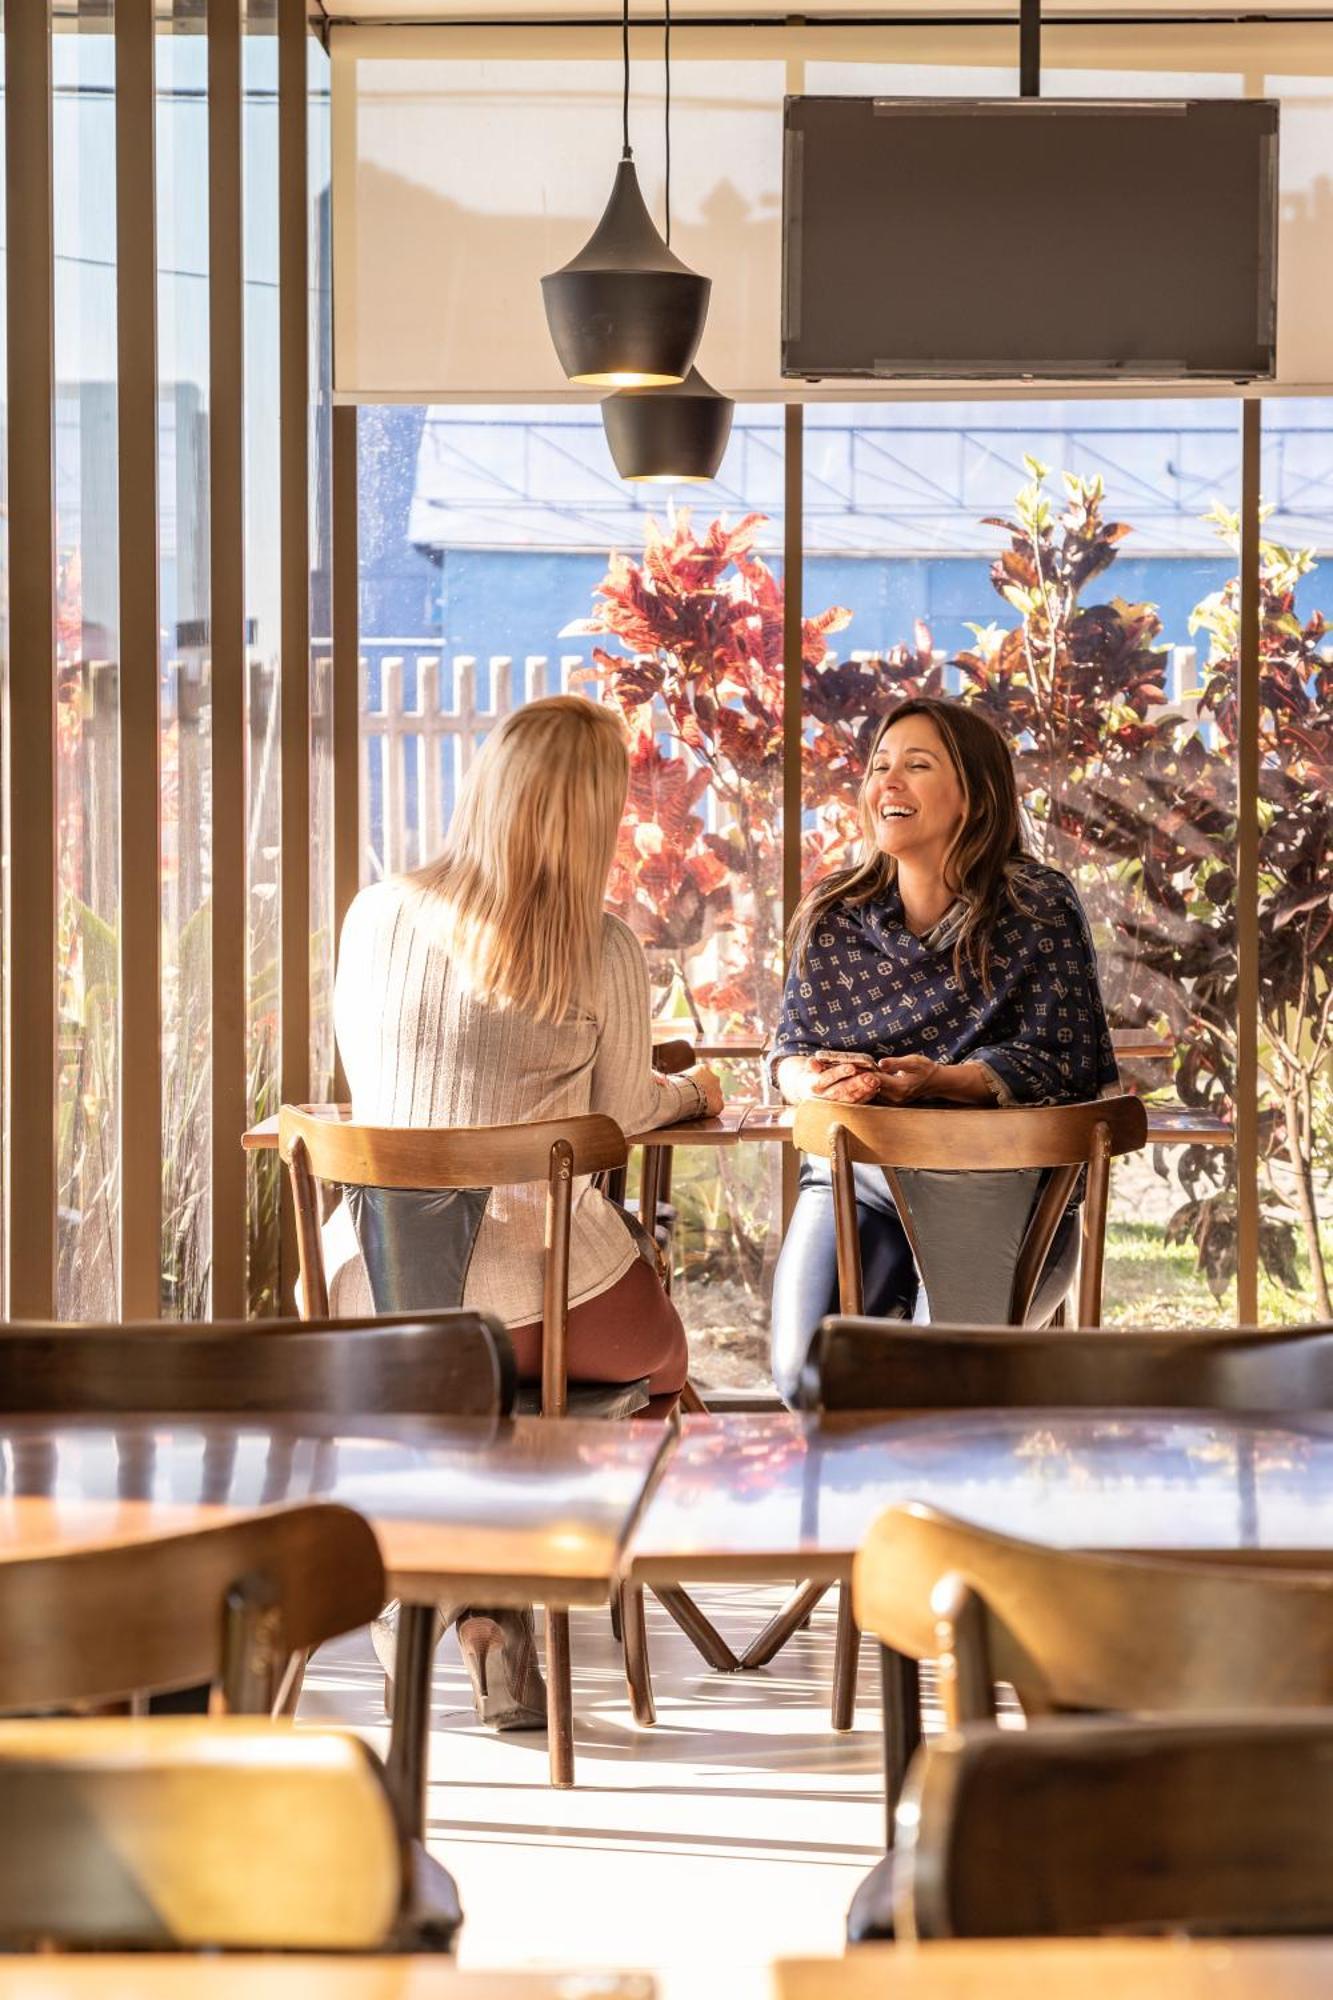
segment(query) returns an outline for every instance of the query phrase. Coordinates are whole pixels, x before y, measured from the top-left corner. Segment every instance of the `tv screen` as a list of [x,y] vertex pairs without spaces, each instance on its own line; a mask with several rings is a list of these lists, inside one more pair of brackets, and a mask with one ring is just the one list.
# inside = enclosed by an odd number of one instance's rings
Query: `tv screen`
[[1106,102],[1027,99],[976,101],[798,96],[785,102],[783,374],[790,377],[1075,379],[1088,377],[1250,380],[1275,373],[1278,106],[1267,100]]

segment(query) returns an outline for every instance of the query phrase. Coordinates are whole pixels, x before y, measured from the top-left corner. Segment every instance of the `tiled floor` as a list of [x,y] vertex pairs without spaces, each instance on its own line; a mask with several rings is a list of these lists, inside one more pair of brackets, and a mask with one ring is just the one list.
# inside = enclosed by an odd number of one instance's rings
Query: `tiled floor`
[[[577,1760],[576,1789],[558,1794],[547,1786],[545,1736],[496,1735],[477,1727],[454,1635],[446,1634],[437,1658],[429,1804],[431,1846],[458,1880],[466,1912],[459,1965],[652,1969],[667,2000],[718,1994],[741,2000],[767,1993],[766,1967],[776,1955],[840,1952],[844,1912],[857,1882],[882,1849],[883,1816],[877,1689],[871,1646],[863,1645],[856,1730],[838,1738],[827,1721],[835,1600],[830,1596],[780,1657],[761,1673],[713,1674],[650,1596],[647,1609],[659,1724],[639,1731],[629,1713],[619,1659],[606,1612],[576,1612],[572,1620]],[[383,1746],[382,1680],[364,1633],[319,1655],[307,1678],[300,1717],[351,1724]],[[695,1593],[738,1651],[781,1601],[782,1590],[737,1587]]]

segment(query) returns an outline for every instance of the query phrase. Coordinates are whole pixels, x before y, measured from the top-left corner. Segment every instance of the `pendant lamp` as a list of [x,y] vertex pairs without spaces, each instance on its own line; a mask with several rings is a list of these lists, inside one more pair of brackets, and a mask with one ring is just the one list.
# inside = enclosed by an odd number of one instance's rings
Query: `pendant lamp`
[[623,148],[609,201],[593,235],[569,263],[541,280],[549,331],[564,373],[574,383],[615,389],[680,383],[687,376],[703,330],[712,283],[677,259],[655,227],[641,194],[629,139],[629,4],[623,0]]
[[[618,474],[626,481],[644,483],[705,483],[717,476],[731,431],[735,403],[713,389],[694,366],[683,381],[669,386],[625,389],[604,399],[601,406],[605,434]],[[665,0],[664,27],[666,140],[665,145],[665,242],[670,242],[670,0]]]

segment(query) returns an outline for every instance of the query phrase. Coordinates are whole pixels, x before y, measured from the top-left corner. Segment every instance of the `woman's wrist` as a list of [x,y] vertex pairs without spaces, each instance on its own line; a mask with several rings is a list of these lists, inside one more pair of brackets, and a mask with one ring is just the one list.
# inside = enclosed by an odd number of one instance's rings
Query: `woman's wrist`
[[978,1105],[995,1104],[997,1096],[993,1074],[985,1064],[973,1060],[957,1064],[936,1064],[936,1072],[928,1094],[959,1104]]

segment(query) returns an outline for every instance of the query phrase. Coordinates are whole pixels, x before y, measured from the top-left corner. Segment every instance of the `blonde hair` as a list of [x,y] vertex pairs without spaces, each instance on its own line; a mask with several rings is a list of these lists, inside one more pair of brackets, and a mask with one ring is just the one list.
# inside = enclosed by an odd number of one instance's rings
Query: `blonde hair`
[[580,696],[557,696],[530,703],[506,716],[491,732],[463,781],[442,855],[410,877],[434,909],[444,945],[464,982],[476,995],[544,1021],[561,1021],[573,1005],[595,1006],[600,974],[604,900],[629,781],[625,729],[615,712]]

